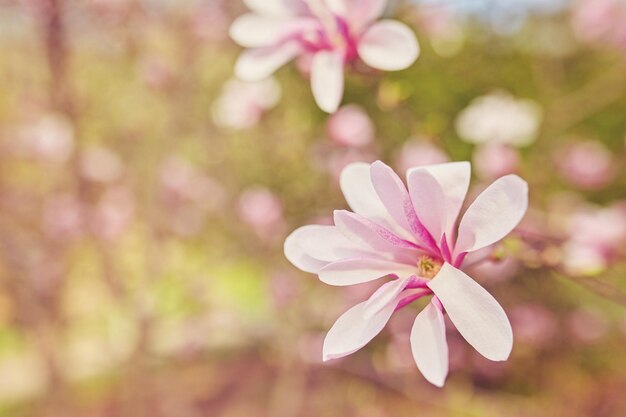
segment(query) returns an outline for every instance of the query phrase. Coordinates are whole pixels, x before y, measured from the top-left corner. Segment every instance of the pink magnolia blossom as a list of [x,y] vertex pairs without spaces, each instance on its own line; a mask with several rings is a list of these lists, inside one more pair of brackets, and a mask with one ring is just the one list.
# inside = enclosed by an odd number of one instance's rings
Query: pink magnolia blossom
[[282,92],[280,86],[276,80],[272,78],[268,78],[263,80],[252,82],[247,82],[235,79],[228,80],[224,85],[221,93],[214,103],[212,111],[213,120],[218,126],[235,130],[241,130],[251,128],[257,125],[265,112],[273,108],[279,102]]
[[437,164],[449,162],[449,157],[442,149],[422,138],[415,138],[407,141],[395,157],[395,167],[401,171],[406,171],[412,167]]
[[319,107],[329,113],[335,112],[340,104],[344,88],[344,68],[359,58],[372,68],[389,71],[407,69],[419,56],[419,47],[414,34],[409,27],[397,21],[387,19],[376,22],[386,8],[387,0],[243,0],[252,12],[239,17],[230,28],[230,37],[242,46],[250,49],[242,53],[236,64],[235,72],[238,77],[245,80],[260,80],[266,78],[279,68],[296,57],[311,56],[311,85],[314,97]]
[[479,177],[487,180],[491,180],[501,176],[517,172],[520,164],[519,152],[514,148],[510,146],[501,144],[487,144],[476,148],[473,155],[473,162],[475,170]]
[[347,146],[363,146],[371,143],[374,138],[375,132],[373,123],[367,114],[361,107],[354,105],[347,105],[340,109],[327,120],[327,134],[332,141],[340,145]]
[[563,246],[563,266],[566,272],[575,275],[595,275],[604,271],[615,260],[617,252],[626,244],[626,213],[620,203],[609,207],[603,208],[592,206],[585,206],[575,211],[567,220],[566,224],[568,239]]
[[573,9],[572,19],[572,23],[575,33],[580,40],[590,43],[607,44],[622,49],[626,49],[626,2],[622,0],[579,0]]
[[588,140],[584,141],[574,142],[559,150],[555,156],[556,167],[564,178],[574,185],[586,189],[596,189],[601,188],[609,184],[614,178],[616,174],[616,167],[611,152],[601,142]]
[[371,164],[357,163],[349,165],[341,175],[340,184],[346,200],[353,211],[337,210],[334,214],[334,226],[309,225],[296,230],[285,240],[285,256],[297,267],[307,272],[318,274],[320,280],[330,285],[347,286],[388,278],[369,299],[351,308],[338,319],[326,336],[323,349],[324,360],[344,357],[362,348],[382,330],[395,311],[424,296],[432,296],[431,302],[415,319],[410,337],[413,356],[418,368],[427,380],[437,386],[443,386],[448,370],[448,349],[444,324],[444,311],[465,339],[482,355],[494,361],[505,361],[511,352],[513,339],[510,323],[502,307],[485,289],[462,271],[466,255],[491,245],[505,237],[521,220],[527,210],[527,183],[515,175],[503,176],[480,194],[456,224],[469,186],[471,166],[467,161],[412,168],[407,173],[408,190],[398,176],[384,163],[378,161]]

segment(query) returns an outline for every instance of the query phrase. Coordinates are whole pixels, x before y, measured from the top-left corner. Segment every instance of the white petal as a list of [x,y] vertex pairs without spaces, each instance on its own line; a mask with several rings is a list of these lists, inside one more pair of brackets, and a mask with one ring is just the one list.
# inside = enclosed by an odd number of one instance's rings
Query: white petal
[[393,302],[388,303],[385,307],[369,318],[366,318],[366,309],[368,301],[358,304],[347,311],[337,320],[328,333],[324,341],[323,352],[323,360],[325,361],[346,356],[360,349],[375,337],[384,327],[392,315],[399,300],[397,297]]
[[326,3],[331,11],[336,14],[345,17],[349,22],[351,27],[358,30],[360,28],[364,25],[376,19],[382,15],[389,0],[325,0]]
[[364,62],[370,66],[377,69],[390,71],[406,69],[413,64],[419,55],[420,51],[418,43],[414,33],[409,27],[399,22],[392,20],[382,20],[369,28],[360,39],[358,45],[358,51],[359,55]]
[[452,322],[464,338],[481,354],[490,360],[502,361],[508,358],[512,349],[513,337],[510,323],[504,311],[498,302],[481,286],[463,272],[446,263],[434,279],[429,282],[428,286],[440,300]]
[[438,244],[444,231],[451,238],[451,234],[468,189],[471,175],[471,165],[467,162],[453,162],[410,169],[407,173],[409,191],[416,212],[419,219],[432,235]]
[[386,209],[377,194],[372,183],[370,172],[370,164],[364,163],[353,163],[346,166],[343,170],[340,176],[340,187],[347,202],[352,211],[365,217],[372,219],[385,219],[389,217]]
[[251,10],[259,14],[269,16],[289,16],[298,10],[297,4],[300,0],[243,0],[247,7]]
[[267,78],[279,68],[287,63],[300,53],[300,47],[294,42],[289,42],[282,45],[274,47],[258,48],[245,51],[239,56],[235,66],[235,73],[238,78],[247,81],[258,81]]
[[439,309],[430,302],[423,311],[421,311],[416,318],[412,328],[410,339],[413,357],[419,370],[428,381],[434,385],[439,387],[443,387],[448,371],[448,347],[446,337],[444,319],[443,315]]
[[322,268],[319,272],[319,277],[321,281],[327,284],[337,286],[346,286],[358,284],[375,280],[392,274],[402,278],[411,276],[416,273],[416,267],[409,265],[381,259],[367,258],[354,258],[333,262]]
[[311,85],[313,94],[316,102],[321,109],[328,113],[334,113],[338,108],[342,98],[344,89],[343,56],[339,53],[328,51],[320,51],[313,58],[311,69]]
[[317,274],[319,270],[328,264],[328,262],[318,260],[313,258],[305,253],[300,244],[300,240],[302,233],[306,231],[309,226],[304,226],[293,231],[286,239],[284,245],[284,253],[286,258],[295,266],[303,271]]
[[523,217],[527,209],[528,201],[528,184],[516,175],[508,175],[497,180],[477,197],[467,210],[462,219],[459,226],[458,237],[455,249],[456,254],[477,250],[492,244],[502,239],[516,227]]
[[294,34],[315,30],[319,26],[318,22],[310,18],[300,18],[298,19],[290,18],[267,17],[249,13],[237,18],[230,27],[229,32],[230,37],[241,46],[251,48],[272,46]]
[[377,257],[372,252],[348,239],[334,226],[321,226],[314,225],[306,226],[301,232],[299,238],[300,246],[306,254],[316,259],[329,262],[337,261],[348,258],[352,258],[360,256],[372,256]]

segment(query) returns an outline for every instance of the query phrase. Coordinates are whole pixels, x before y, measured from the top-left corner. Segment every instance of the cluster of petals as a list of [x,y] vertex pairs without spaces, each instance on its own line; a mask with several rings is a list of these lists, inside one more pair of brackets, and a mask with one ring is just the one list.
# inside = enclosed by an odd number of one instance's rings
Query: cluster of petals
[[394,312],[423,297],[432,296],[430,303],[417,315],[410,336],[411,348],[417,367],[428,381],[437,386],[443,386],[448,372],[448,350],[444,322],[446,313],[461,335],[482,355],[493,361],[506,360],[511,352],[513,339],[510,323],[500,304],[480,285],[461,270],[476,261],[472,256],[503,238],[519,223],[527,210],[527,184],[520,177],[509,175],[498,179],[481,193],[457,222],[469,187],[471,168],[469,162],[456,162],[418,167],[408,170],[406,186],[391,168],[379,161],[372,164],[355,163],[345,167],[340,179],[340,186],[352,211],[338,210],[334,212],[334,226],[308,225],[295,230],[285,241],[285,255],[296,267],[319,276],[320,280],[330,285],[347,286],[382,279],[386,280],[369,299],[353,307],[340,316],[326,336],[323,348],[323,359],[328,360],[348,355],[362,348],[382,330]]
[[235,73],[241,79],[251,81],[263,79],[296,57],[311,59],[311,85],[314,97],[319,107],[326,112],[332,113],[336,111],[342,99],[344,87],[344,68],[359,59],[373,68],[383,70],[401,70],[409,67],[419,56],[419,46],[414,34],[409,27],[397,21],[387,19],[379,20],[385,9],[388,0],[243,0],[252,12],[241,16],[234,21],[230,29],[230,37],[240,45],[248,49],[242,53],[236,64]]

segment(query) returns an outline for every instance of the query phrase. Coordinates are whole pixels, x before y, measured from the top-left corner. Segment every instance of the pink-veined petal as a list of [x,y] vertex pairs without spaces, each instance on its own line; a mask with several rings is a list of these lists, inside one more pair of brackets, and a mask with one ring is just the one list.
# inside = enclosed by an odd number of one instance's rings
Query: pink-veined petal
[[315,30],[319,27],[319,23],[313,18],[286,18],[261,16],[256,14],[248,13],[237,18],[230,27],[229,32],[230,37],[238,44],[244,47],[251,48],[275,46],[280,42],[296,34],[306,32],[311,32]]
[[307,227],[300,233],[299,238],[300,246],[306,254],[316,259],[328,262],[333,262],[349,258],[368,256],[377,257],[377,255],[345,237],[335,226],[312,225]]
[[396,298],[370,317],[366,316],[368,301],[358,304],[347,311],[336,321],[326,336],[323,347],[323,360],[325,361],[346,356],[359,350],[375,337],[384,327],[389,320],[394,311],[399,300],[396,296]]
[[344,210],[336,210],[334,213],[334,222],[340,232],[349,239],[374,251],[382,255],[386,254],[392,256],[397,260],[414,260],[414,256],[418,248],[416,245],[399,237],[391,231],[377,223],[355,213]]
[[455,254],[473,251],[486,247],[502,239],[516,227],[523,217],[527,209],[528,201],[528,186],[526,182],[516,175],[507,175],[497,180],[481,193],[469,207],[460,222],[457,241],[455,248]]
[[321,109],[328,113],[334,113],[338,108],[342,98],[344,89],[344,66],[343,57],[340,53],[332,51],[322,51],[315,54],[311,67],[311,87],[316,102]]
[[454,235],[453,229],[468,190],[471,174],[471,168],[469,162],[454,162],[414,168],[407,172],[408,185],[409,191],[417,216],[438,244],[444,232],[451,239]]
[[448,347],[446,337],[444,319],[442,312],[431,302],[417,315],[412,328],[410,338],[412,354],[418,368],[427,381],[438,387],[443,387],[448,371]]
[[420,247],[432,249],[435,246],[427,231],[420,222],[415,212],[411,199],[407,190],[402,181],[392,169],[381,161],[377,161],[372,164],[370,169],[371,175],[371,179],[374,189],[387,211],[398,224],[407,231],[411,233],[416,242]]
[[420,51],[419,45],[413,31],[406,25],[393,20],[382,20],[372,25],[363,35],[358,42],[358,53],[362,60],[371,67],[382,70],[392,71],[405,69],[412,65],[419,55]]
[[416,273],[416,267],[411,265],[399,263],[382,259],[368,258],[354,258],[333,262],[321,268],[318,274],[321,281],[327,284],[337,286],[346,286],[358,284],[375,280],[390,275],[395,275],[402,278],[411,276]]
[[435,277],[427,285],[440,300],[452,322],[460,333],[480,354],[493,361],[502,361],[508,358],[512,349],[513,337],[510,323],[503,309],[491,294],[470,277],[463,272],[446,263]]
[[235,66],[235,73],[238,78],[247,81],[257,81],[267,78],[279,68],[289,62],[301,52],[299,45],[295,42],[288,42],[283,44],[276,46],[246,50],[239,56]]
[[302,235],[310,226],[304,226],[293,231],[286,239],[284,243],[284,253],[286,258],[295,266],[303,271],[317,274],[322,268],[328,264],[328,262],[322,261],[314,258],[305,253],[300,244],[300,239]]
[[364,308],[365,318],[371,318],[377,313],[385,308],[388,304],[393,302],[394,306],[398,304],[398,296],[405,288],[411,277],[406,277],[404,278],[395,279],[384,284],[369,298],[365,307]]

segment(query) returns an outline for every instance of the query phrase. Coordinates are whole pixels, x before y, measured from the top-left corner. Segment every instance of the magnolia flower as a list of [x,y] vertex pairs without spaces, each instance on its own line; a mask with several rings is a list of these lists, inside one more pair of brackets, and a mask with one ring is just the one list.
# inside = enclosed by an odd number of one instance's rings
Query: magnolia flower
[[468,143],[481,144],[501,144],[519,147],[529,145],[536,140],[541,119],[541,109],[536,102],[526,99],[517,99],[509,94],[501,91],[474,99],[467,108],[460,113],[456,120],[456,130],[460,137]]
[[371,67],[382,70],[401,70],[409,67],[419,56],[419,47],[414,34],[407,26],[397,21],[387,19],[375,22],[382,15],[388,0],[243,0],[252,11],[235,20],[230,29],[230,37],[242,46],[250,49],[242,53],[236,64],[235,71],[238,77],[245,80],[258,80],[266,78],[279,68],[296,57],[311,58],[311,86],[315,100],[322,110],[331,113],[336,111],[343,95],[344,85],[343,71],[345,66],[354,62],[359,58]]
[[512,348],[512,331],[508,318],[500,305],[485,289],[462,271],[467,255],[499,241],[515,227],[525,214],[527,207],[527,184],[514,174],[502,177],[480,194],[456,225],[469,185],[471,167],[467,161],[413,168],[407,172],[408,190],[398,176],[384,163],[378,161],[371,164],[357,163],[347,166],[340,177],[340,186],[353,212],[338,209],[334,214],[334,226],[304,226],[294,231],[285,241],[285,256],[297,267],[307,272],[318,274],[321,281],[331,285],[347,286],[384,278],[388,279],[369,299],[351,308],[338,319],[326,336],[323,349],[323,360],[346,356],[362,348],[383,329],[393,312],[425,296],[432,296],[431,302],[415,319],[410,338],[413,356],[418,368],[427,380],[437,386],[443,386],[448,370],[448,351],[444,323],[445,312],[462,335],[482,356],[495,361],[507,360]]

